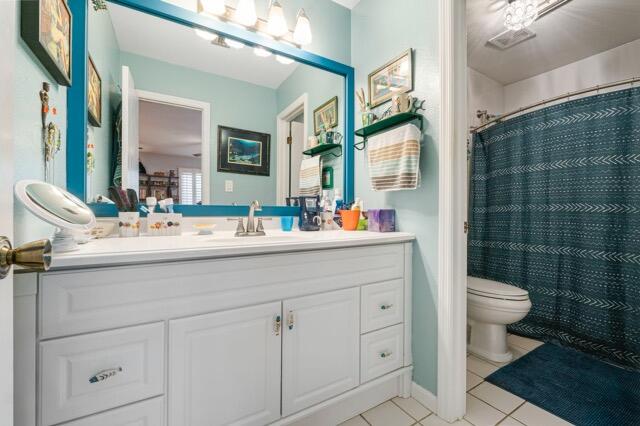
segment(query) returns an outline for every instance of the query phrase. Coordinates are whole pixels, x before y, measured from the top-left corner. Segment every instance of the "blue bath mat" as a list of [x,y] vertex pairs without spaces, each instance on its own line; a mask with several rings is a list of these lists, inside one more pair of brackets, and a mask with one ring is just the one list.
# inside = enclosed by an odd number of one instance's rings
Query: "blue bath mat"
[[576,350],[552,344],[546,343],[490,375],[486,380],[540,407],[573,424],[581,426],[609,426],[640,425],[640,372],[629,371],[603,362]]

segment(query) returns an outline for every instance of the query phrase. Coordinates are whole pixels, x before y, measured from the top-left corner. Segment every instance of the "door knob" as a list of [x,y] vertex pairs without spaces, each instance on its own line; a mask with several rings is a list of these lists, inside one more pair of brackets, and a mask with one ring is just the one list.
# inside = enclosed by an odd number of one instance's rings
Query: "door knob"
[[16,249],[13,249],[8,238],[0,235],[0,279],[3,279],[9,272],[13,264],[31,268],[41,272],[49,269],[51,262],[51,242],[47,239],[39,240],[24,244]]

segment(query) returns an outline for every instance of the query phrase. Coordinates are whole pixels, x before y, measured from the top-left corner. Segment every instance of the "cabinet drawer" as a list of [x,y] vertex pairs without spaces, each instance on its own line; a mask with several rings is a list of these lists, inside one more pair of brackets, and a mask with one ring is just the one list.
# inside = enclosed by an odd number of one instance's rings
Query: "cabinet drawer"
[[115,409],[96,415],[91,416],[64,424],[64,426],[162,426],[165,424],[164,419],[164,397],[158,397],[150,400]]
[[387,373],[402,367],[403,357],[403,338],[404,326],[401,324],[374,332],[361,336],[361,384],[381,376]]
[[49,341],[40,343],[40,381],[39,388],[41,425],[46,426],[70,420],[162,394],[164,383],[164,323],[156,323],[148,325]]
[[363,286],[361,292],[361,304],[362,308],[361,315],[361,333],[365,333],[393,325],[403,322],[403,308],[404,304],[403,295],[403,280],[395,280],[391,281]]

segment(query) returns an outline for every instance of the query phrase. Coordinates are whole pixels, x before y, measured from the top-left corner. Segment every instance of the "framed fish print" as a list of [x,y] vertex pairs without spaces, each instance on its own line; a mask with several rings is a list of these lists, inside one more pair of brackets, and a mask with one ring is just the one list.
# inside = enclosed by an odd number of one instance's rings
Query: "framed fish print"
[[263,133],[239,129],[223,126],[218,126],[218,171],[222,172],[255,175],[266,176],[270,176],[270,135]]
[[368,77],[369,98],[372,107],[378,106],[388,101],[396,94],[409,92],[413,90],[413,51],[410,49],[405,52],[371,73]]
[[336,96],[314,110],[313,116],[314,120],[314,131],[316,136],[321,133],[321,125],[324,124],[325,130],[329,130],[338,126],[338,97]]
[[21,5],[21,37],[58,84],[70,86],[72,81],[71,68],[72,22],[72,15],[65,0],[22,0]]
[[101,127],[102,99],[102,80],[91,57],[89,54],[88,69],[88,117],[90,124],[96,127]]

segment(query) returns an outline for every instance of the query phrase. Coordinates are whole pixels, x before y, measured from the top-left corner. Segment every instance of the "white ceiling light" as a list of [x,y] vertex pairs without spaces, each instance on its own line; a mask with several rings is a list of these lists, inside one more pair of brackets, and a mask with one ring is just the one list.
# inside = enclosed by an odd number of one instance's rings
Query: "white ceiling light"
[[197,35],[205,40],[210,41],[214,41],[212,40],[216,39],[217,35],[208,31],[196,28],[195,27],[194,31]]
[[504,24],[507,29],[515,31],[518,31],[531,25],[538,17],[538,9],[536,0],[509,0],[509,4],[505,7]]
[[261,47],[255,47],[254,49],[254,53],[256,56],[263,57],[268,57],[272,55],[273,54],[269,51]]
[[309,45],[312,41],[312,35],[310,22],[303,8],[299,10],[297,17],[297,19],[293,37],[295,42],[301,45]]
[[216,16],[221,16],[225,15],[226,11],[226,6],[224,0],[199,0],[199,9],[200,13],[209,14]]
[[236,49],[241,49],[245,46],[244,43],[234,40],[229,39],[225,39],[226,44],[230,47]]
[[294,60],[280,55],[276,55],[275,57],[278,62],[282,64],[287,65],[291,64],[295,61]]
[[237,22],[245,26],[251,27],[255,25],[257,21],[257,15],[254,0],[239,0],[237,8],[234,17]]
[[267,29],[270,34],[276,37],[280,37],[288,32],[288,28],[284,14],[283,8],[277,0],[272,0],[269,10],[268,19]]

